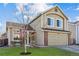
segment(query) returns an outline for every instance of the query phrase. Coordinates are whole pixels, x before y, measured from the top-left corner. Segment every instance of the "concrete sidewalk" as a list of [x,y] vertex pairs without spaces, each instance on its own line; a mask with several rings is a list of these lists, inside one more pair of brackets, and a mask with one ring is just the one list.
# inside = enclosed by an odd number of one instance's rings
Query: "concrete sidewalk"
[[73,52],[79,53],[79,46],[77,45],[71,45],[69,46],[58,46],[57,48],[63,49],[66,50]]

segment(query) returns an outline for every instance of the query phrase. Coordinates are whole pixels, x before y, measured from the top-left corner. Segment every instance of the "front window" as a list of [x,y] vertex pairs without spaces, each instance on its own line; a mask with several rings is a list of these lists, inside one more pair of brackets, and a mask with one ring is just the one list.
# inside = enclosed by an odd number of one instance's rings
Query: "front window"
[[19,34],[14,34],[14,40],[19,40],[20,38]]
[[48,24],[50,27],[54,27],[54,20],[52,18],[48,18]]
[[62,20],[57,20],[57,27],[62,27]]

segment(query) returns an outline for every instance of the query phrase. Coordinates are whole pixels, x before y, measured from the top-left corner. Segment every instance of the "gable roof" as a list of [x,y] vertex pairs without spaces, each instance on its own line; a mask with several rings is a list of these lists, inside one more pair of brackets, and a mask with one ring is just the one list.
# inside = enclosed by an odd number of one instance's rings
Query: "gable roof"
[[58,6],[55,6],[41,13],[34,18],[29,24],[30,24],[37,19],[42,15],[46,13],[52,9],[54,8],[58,8],[64,17],[68,20],[68,18],[64,13]]
[[18,27],[25,28],[24,26],[26,26],[27,30],[34,30],[30,25],[26,25],[18,23],[12,22],[6,22],[6,28],[8,28],[10,26],[14,27],[14,26]]

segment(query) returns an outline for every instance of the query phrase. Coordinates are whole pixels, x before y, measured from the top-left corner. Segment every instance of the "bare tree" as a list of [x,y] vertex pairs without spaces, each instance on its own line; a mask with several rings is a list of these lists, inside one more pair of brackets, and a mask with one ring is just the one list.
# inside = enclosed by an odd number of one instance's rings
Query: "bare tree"
[[[23,4],[20,8],[20,12],[21,12],[22,19],[19,19],[16,15],[16,19],[21,22],[20,20],[22,20],[22,24],[23,23],[25,28],[24,31],[25,31],[24,38],[24,52],[21,54],[26,54],[31,53],[27,51],[29,50],[27,49],[29,45],[30,47],[29,42],[29,36],[28,25],[29,19],[30,21],[29,13],[28,12],[30,11],[26,12]],[[24,17],[25,15],[27,18],[26,20]],[[26,26],[27,26],[27,27],[26,28]]]

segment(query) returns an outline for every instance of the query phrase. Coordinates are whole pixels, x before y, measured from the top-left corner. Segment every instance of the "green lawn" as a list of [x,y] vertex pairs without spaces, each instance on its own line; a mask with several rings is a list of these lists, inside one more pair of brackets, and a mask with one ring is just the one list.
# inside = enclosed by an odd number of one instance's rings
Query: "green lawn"
[[[78,53],[74,53],[69,51],[61,50],[63,49],[53,48],[29,48],[29,50],[28,51],[32,53],[31,56],[78,56],[79,54]],[[25,50],[22,48],[17,47],[15,48],[0,48],[0,56],[22,56],[19,54]]]

